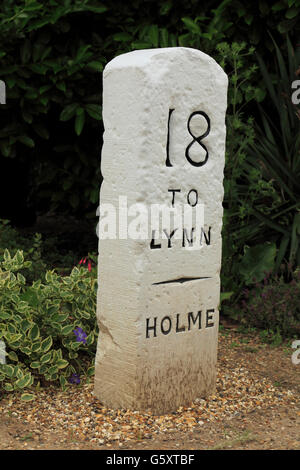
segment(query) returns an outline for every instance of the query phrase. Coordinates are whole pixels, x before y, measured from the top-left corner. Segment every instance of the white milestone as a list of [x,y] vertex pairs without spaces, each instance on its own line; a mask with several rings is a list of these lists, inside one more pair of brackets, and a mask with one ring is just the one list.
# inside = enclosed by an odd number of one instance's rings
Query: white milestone
[[[103,105],[104,139],[101,164],[103,179],[100,196],[98,287],[97,316],[99,327],[99,336],[95,365],[95,396],[108,407],[151,411],[156,414],[172,412],[198,398],[207,396],[215,391],[220,288],[223,181],[226,130],[225,125],[228,78],[222,68],[209,55],[191,48],[176,47],[134,51],[117,57],[106,65],[103,75]],[[116,220],[109,229],[104,229],[110,219]],[[165,208],[165,215],[154,210],[158,208]],[[168,210],[177,216],[168,217]]]
[[4,341],[0,340],[0,364],[6,364],[6,347]]

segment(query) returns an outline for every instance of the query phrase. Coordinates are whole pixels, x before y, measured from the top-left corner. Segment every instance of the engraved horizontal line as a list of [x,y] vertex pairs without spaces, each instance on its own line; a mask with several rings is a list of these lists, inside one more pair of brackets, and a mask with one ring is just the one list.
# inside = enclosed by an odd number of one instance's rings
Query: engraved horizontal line
[[173,283],[183,283],[192,281],[196,280],[211,279],[211,277],[184,277],[180,278],[171,280],[157,282],[152,284],[153,285],[157,285]]

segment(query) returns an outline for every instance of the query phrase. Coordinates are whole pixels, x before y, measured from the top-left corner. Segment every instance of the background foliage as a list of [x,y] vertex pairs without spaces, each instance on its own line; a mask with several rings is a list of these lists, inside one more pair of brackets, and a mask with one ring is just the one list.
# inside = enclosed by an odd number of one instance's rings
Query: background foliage
[[[0,339],[4,340],[7,351],[7,364],[0,364],[0,387],[9,392],[14,391],[22,391],[33,386],[38,387],[49,382],[59,383],[64,390],[72,376],[92,375],[98,332],[95,313],[96,303],[96,279],[94,273],[90,273],[84,268],[74,268],[69,276],[60,276],[53,271],[47,271],[44,282],[38,280],[28,284],[25,277],[22,273],[31,266],[31,262],[24,260],[23,252],[18,250],[12,258],[10,251],[6,250],[0,260]],[[26,392],[22,399],[29,400],[34,397]],[[79,327],[83,334],[78,338],[76,332]]]
[[[281,46],[284,34],[289,31],[293,42],[299,32],[300,0],[262,1],[251,4],[234,0],[200,2],[196,0],[188,2],[137,0],[127,3],[122,1],[72,0],[52,0],[48,2],[33,0],[4,0],[0,7],[0,77],[7,85],[7,104],[1,106],[0,131],[1,173],[14,176],[14,181],[19,193],[16,203],[11,202],[2,188],[0,196],[6,199],[6,205],[1,207],[0,217],[5,217],[21,224],[34,222],[36,211],[42,213],[51,210],[94,217],[99,198],[101,137],[101,72],[106,63],[116,55],[138,48],[181,46],[200,48],[218,59],[223,58],[216,48],[220,42],[246,42],[248,47],[254,45],[268,65],[271,61],[275,49],[267,30],[272,31]],[[254,65],[253,49],[244,65],[245,69]],[[257,76],[252,74],[251,81],[256,84]],[[234,108],[229,108],[229,114],[235,114]],[[21,170],[16,174],[16,167]]]

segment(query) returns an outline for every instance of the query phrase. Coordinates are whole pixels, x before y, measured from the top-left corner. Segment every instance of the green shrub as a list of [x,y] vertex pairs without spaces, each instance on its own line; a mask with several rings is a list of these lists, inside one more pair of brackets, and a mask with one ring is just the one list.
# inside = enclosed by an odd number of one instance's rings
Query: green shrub
[[23,236],[9,224],[9,221],[0,219],[0,256],[1,258],[4,254],[5,249],[9,250],[12,255],[15,255],[18,250],[22,250],[27,260],[31,262],[27,269],[27,273],[26,277],[28,283],[39,279],[45,275],[46,265],[42,255],[42,239],[41,234],[37,233],[32,236]]
[[[287,39],[285,53],[281,51],[274,41],[276,73],[270,74],[261,56],[256,66],[256,60],[253,54],[254,65],[249,70],[245,67],[251,54],[240,44],[230,46],[221,44],[224,58],[222,63],[231,65],[232,69],[227,120],[227,142],[226,151],[223,240],[222,284],[223,290],[236,292],[230,299],[232,305],[239,299],[244,285],[254,285],[253,278],[260,281],[264,278],[264,271],[277,271],[282,262],[293,263],[294,269],[300,264],[300,216],[299,212],[300,188],[299,182],[300,160],[299,146],[300,132],[299,107],[293,104],[291,98],[291,83],[295,80],[300,57],[299,52],[295,52],[289,39]],[[254,121],[252,117],[245,118],[244,110],[249,100],[260,102],[257,108],[261,112]],[[263,80],[263,89],[251,86],[253,73]],[[227,302],[222,310],[231,311]],[[269,99],[261,100],[264,96],[264,87]]]
[[[29,267],[31,263],[24,260],[22,251],[18,251],[13,258],[6,249],[0,265],[0,337],[6,345],[8,363],[0,366],[0,387],[8,392],[30,390],[35,386],[49,382],[60,384],[64,390],[73,373],[79,375],[84,374],[89,376],[93,374],[93,365],[98,334],[96,316],[96,294],[97,284],[94,274],[83,268],[74,268],[69,276],[64,277],[60,276],[53,271],[47,271],[44,284],[39,279],[28,286],[25,278],[20,272]],[[76,335],[77,331],[82,332],[80,341]],[[24,394],[23,399],[29,399],[28,394]]]
[[259,243],[264,239],[278,243],[278,251],[275,269],[277,270],[283,261],[291,263],[295,266],[300,265],[300,126],[300,107],[292,102],[291,95],[291,84],[297,78],[298,68],[300,64],[300,50],[295,51],[288,38],[284,55],[275,42],[276,54],[276,83],[261,57],[259,60],[261,73],[267,88],[269,100],[266,104],[259,107],[261,115],[261,124],[256,124],[256,138],[248,151],[248,158],[244,166],[244,174],[246,181],[253,190],[260,184],[269,185],[274,189],[267,193],[261,191],[257,194],[256,203],[251,210],[252,217],[249,221],[249,242],[252,238],[252,243]]
[[[30,167],[30,204],[35,200],[39,210],[52,209],[94,216],[99,196],[99,186],[101,179],[99,160],[101,145],[101,72],[106,63],[117,55],[134,49],[182,46],[199,48],[217,58],[216,46],[225,39],[229,42],[246,42],[250,45],[255,45],[263,57],[269,62],[274,48],[267,31],[271,30],[282,43],[282,36],[288,31],[295,36],[299,30],[300,0],[260,1],[258,5],[237,0],[210,1],[138,0],[131,2],[104,0],[59,0],[48,2],[36,0],[3,0],[0,5],[0,79],[5,81],[7,89],[7,105],[1,105],[0,126],[0,152],[5,159],[9,158]],[[256,76],[252,75],[251,80],[256,81]]]
[[[265,93],[255,82],[254,78],[257,74],[258,67],[256,63],[254,47],[249,48],[246,43],[236,43],[230,44],[223,42],[217,46],[218,54],[217,59],[229,76],[228,105],[226,120],[227,131],[226,148],[226,157],[224,175],[224,206],[223,229],[222,233],[223,239],[222,268],[221,274],[222,278],[222,290],[235,292],[230,301],[234,302],[244,282],[240,272],[240,263],[243,257],[249,237],[249,230],[248,226],[249,214],[256,199],[265,188],[262,188],[255,192],[249,191],[249,183],[245,184],[242,179],[249,146],[254,142],[254,118],[244,112],[246,106],[257,101],[262,101]],[[249,67],[249,61],[253,64]]]
[[253,287],[244,291],[244,296],[238,316],[242,324],[260,329],[264,331],[263,335],[269,338],[273,342],[279,338],[292,337],[300,334],[300,270],[291,273],[291,278],[290,282],[286,282],[285,276],[281,273],[275,276],[265,275],[264,282],[258,283]]
[[[63,275],[69,275],[74,266],[78,265],[80,259],[84,253],[80,252],[75,252],[67,248],[70,243],[70,236],[74,238],[74,232],[70,235],[68,232],[57,235],[50,234],[28,233],[17,230],[10,225],[9,221],[0,219],[0,256],[2,256],[7,248],[13,257],[18,250],[22,250],[27,261],[31,261],[31,265],[26,269],[26,280],[27,284],[39,279],[44,280],[46,270],[54,269]],[[86,250],[90,245],[92,249],[92,243],[84,240],[84,233],[81,239],[80,250]],[[97,263],[97,256],[93,253],[89,253],[88,258],[92,260],[93,269]],[[74,249],[76,238],[72,245],[71,249]]]
[[258,2],[244,2],[240,0],[225,0],[217,2],[189,2],[189,12],[182,15],[181,21],[184,23],[185,29],[179,37],[180,45],[188,45],[192,43],[194,47],[208,49],[213,45],[225,39],[230,41],[236,41],[241,42],[247,40],[248,45],[253,45],[258,48],[263,55],[268,56],[268,52],[274,51],[274,47],[268,33],[271,31],[279,38],[285,34],[290,33],[296,38],[299,33],[300,28],[299,24],[300,12],[300,0],[278,0],[269,1],[261,0]]

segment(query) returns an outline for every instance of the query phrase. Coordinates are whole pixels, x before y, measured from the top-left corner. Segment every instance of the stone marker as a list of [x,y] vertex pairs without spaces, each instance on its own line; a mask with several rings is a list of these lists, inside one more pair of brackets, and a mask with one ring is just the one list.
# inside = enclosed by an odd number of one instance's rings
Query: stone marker
[[1,79],[0,81],[0,104],[6,104],[6,88],[5,84]]
[[0,364],[6,364],[6,347],[4,341],[0,340]]
[[[135,51],[115,57],[105,68],[103,75],[103,119],[105,128],[101,167],[104,180],[101,188],[100,199],[99,282],[97,316],[100,331],[95,364],[95,396],[108,407],[141,410],[149,409],[156,414],[174,411],[180,406],[188,405],[195,398],[208,396],[215,389],[220,285],[223,178],[225,146],[225,115],[227,99],[227,76],[219,65],[209,56],[197,50],[179,47]],[[154,229],[149,220],[143,224],[149,231],[147,237],[136,239],[126,234],[138,232],[138,222],[145,221],[153,204],[174,208],[186,206],[194,213],[192,222],[167,226],[162,216],[155,219],[158,224]],[[105,233],[103,207],[115,207],[117,225]],[[200,225],[194,226],[195,214],[200,207],[202,216]],[[124,227],[125,218],[128,222],[128,228]]]

